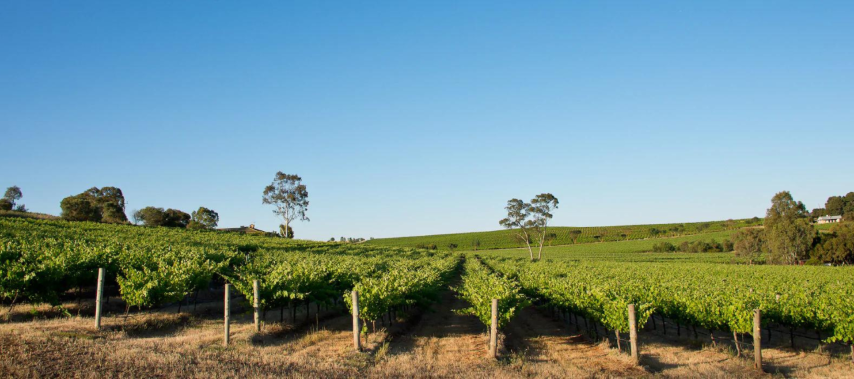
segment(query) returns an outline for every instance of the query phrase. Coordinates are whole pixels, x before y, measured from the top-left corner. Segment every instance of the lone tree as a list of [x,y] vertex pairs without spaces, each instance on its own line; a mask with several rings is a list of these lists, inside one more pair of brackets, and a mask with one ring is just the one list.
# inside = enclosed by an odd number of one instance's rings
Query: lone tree
[[0,209],[5,210],[11,210],[14,208],[15,210],[24,212],[27,210],[23,204],[16,206],[17,201],[22,198],[22,194],[21,189],[17,186],[13,186],[7,188],[4,195],[0,201],[3,205],[0,205]]
[[[285,230],[290,229],[290,223],[294,220],[310,221],[306,214],[309,203],[308,198],[308,193],[305,185],[301,183],[301,176],[285,174],[280,171],[275,174],[273,182],[264,189],[262,203],[275,205],[276,209],[273,212],[283,218],[285,223]],[[286,234],[286,238],[293,238],[293,232]]]
[[528,249],[531,261],[535,261],[531,242],[532,238],[538,245],[538,254],[536,260],[540,260],[542,255],[542,250],[545,242],[548,222],[553,216],[551,212],[558,208],[558,199],[549,193],[544,193],[536,196],[530,203],[517,199],[510,199],[505,208],[508,213],[507,217],[499,221],[500,225],[508,229],[516,229],[516,236],[525,243]]
[[572,240],[573,244],[577,243],[578,238],[582,235],[582,231],[577,229],[573,230],[572,229],[569,233]]

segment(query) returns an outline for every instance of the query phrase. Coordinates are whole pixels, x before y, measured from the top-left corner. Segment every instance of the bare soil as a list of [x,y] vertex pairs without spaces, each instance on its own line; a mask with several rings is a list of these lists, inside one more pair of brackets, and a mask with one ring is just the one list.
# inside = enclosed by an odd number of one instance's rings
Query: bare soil
[[234,307],[230,346],[223,347],[222,302],[204,302],[191,314],[192,306],[184,305],[180,314],[175,306],[154,312],[138,312],[124,318],[121,305],[113,304],[114,314],[104,318],[101,332],[94,329],[90,303],[81,302],[79,312],[76,302],[66,304],[67,314],[44,307],[19,307],[11,317],[13,321],[0,323],[0,377],[182,377],[193,378],[274,377],[391,377],[536,378],[687,377],[720,378],[744,377],[853,378],[854,368],[847,355],[788,348],[788,340],[774,336],[774,344],[763,350],[766,374],[753,369],[750,350],[736,358],[730,341],[721,336],[714,347],[706,337],[695,338],[683,328],[681,336],[652,329],[649,323],[641,332],[642,366],[633,366],[625,347],[619,352],[612,341],[598,340],[576,331],[576,327],[536,307],[526,308],[503,330],[499,360],[487,357],[487,328],[472,316],[459,315],[453,311],[467,305],[447,290],[431,310],[403,312],[392,326],[378,324],[378,331],[371,333],[362,353],[353,350],[351,317],[339,308],[317,312],[313,305],[307,318],[304,307],[300,307],[295,321],[287,310],[282,324],[277,309],[268,312],[261,334],[254,333],[249,309]]

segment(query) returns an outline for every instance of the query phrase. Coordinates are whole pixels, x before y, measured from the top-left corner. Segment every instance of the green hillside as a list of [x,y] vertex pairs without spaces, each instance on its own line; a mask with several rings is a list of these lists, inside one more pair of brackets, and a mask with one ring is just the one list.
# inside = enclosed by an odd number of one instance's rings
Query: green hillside
[[[549,236],[547,244],[551,246],[637,240],[653,238],[682,236],[727,231],[749,226],[761,225],[761,219],[743,219],[735,220],[689,223],[658,224],[596,227],[549,227],[548,232]],[[514,231],[508,230],[493,231],[407,237],[373,239],[365,243],[372,245],[447,249],[453,244],[460,250],[482,250],[516,248],[524,246],[514,235]]]
[[[615,241],[611,242],[579,244],[548,247],[544,248],[543,255],[544,259],[607,261],[679,262],[683,261],[713,263],[730,263],[734,261],[734,256],[731,252],[721,253],[650,253],[653,249],[653,245],[665,241],[678,245],[684,242],[702,241],[707,242],[714,240],[718,242],[732,238],[737,230],[722,231],[689,235],[664,239],[659,238],[643,240]],[[467,251],[467,253],[501,257],[523,258],[528,257],[528,249],[509,249],[497,251]],[[647,254],[633,254],[632,253],[648,253]]]

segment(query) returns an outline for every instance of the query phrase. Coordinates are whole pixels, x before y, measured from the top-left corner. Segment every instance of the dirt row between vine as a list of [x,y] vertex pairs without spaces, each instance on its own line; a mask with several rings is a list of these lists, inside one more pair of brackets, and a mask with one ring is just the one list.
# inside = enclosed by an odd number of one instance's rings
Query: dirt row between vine
[[[128,319],[118,316],[104,318],[105,331],[95,331],[89,317],[74,317],[0,324],[0,377],[200,377],[211,378],[243,377],[408,377],[517,378],[691,377],[726,378],[768,376],[754,370],[750,359],[736,357],[724,346],[710,347],[686,337],[663,336],[647,329],[641,332],[642,367],[634,366],[625,352],[621,353],[604,342],[598,343],[576,332],[575,328],[534,307],[523,309],[505,329],[501,341],[501,358],[496,360],[486,356],[487,328],[474,317],[455,313],[467,305],[448,289],[430,310],[410,314],[389,327],[379,325],[379,331],[371,334],[362,354],[353,350],[351,317],[340,310],[324,311],[320,316],[300,314],[295,323],[287,317],[284,324],[278,324],[278,312],[271,311],[260,334],[254,334],[250,314],[244,310],[236,312],[232,326],[231,346],[222,347],[222,320],[215,316],[220,308],[200,309],[196,316],[166,312],[136,315]],[[781,377],[853,377],[854,369],[846,360],[809,352],[772,348],[764,350],[768,370]]]

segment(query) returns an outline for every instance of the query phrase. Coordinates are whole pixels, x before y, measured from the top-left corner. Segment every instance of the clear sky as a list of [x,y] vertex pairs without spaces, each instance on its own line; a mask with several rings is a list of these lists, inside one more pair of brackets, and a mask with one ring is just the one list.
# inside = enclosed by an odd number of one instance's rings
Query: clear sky
[[94,186],[120,186],[131,210],[151,205],[191,211],[203,205],[219,212],[222,226],[255,225],[273,231],[280,223],[260,199],[277,170],[302,175],[310,193],[309,222],[295,224],[296,238],[379,237],[498,229],[506,200],[550,191],[560,199],[554,225],[603,225],[713,220],[762,216],[775,192],[788,189],[811,209],[822,205],[827,197],[854,190],[854,1],[680,1],[507,1],[335,2],[325,1],[219,2],[13,1],[0,1],[0,188],[18,184],[31,211],[60,214],[60,199]]

